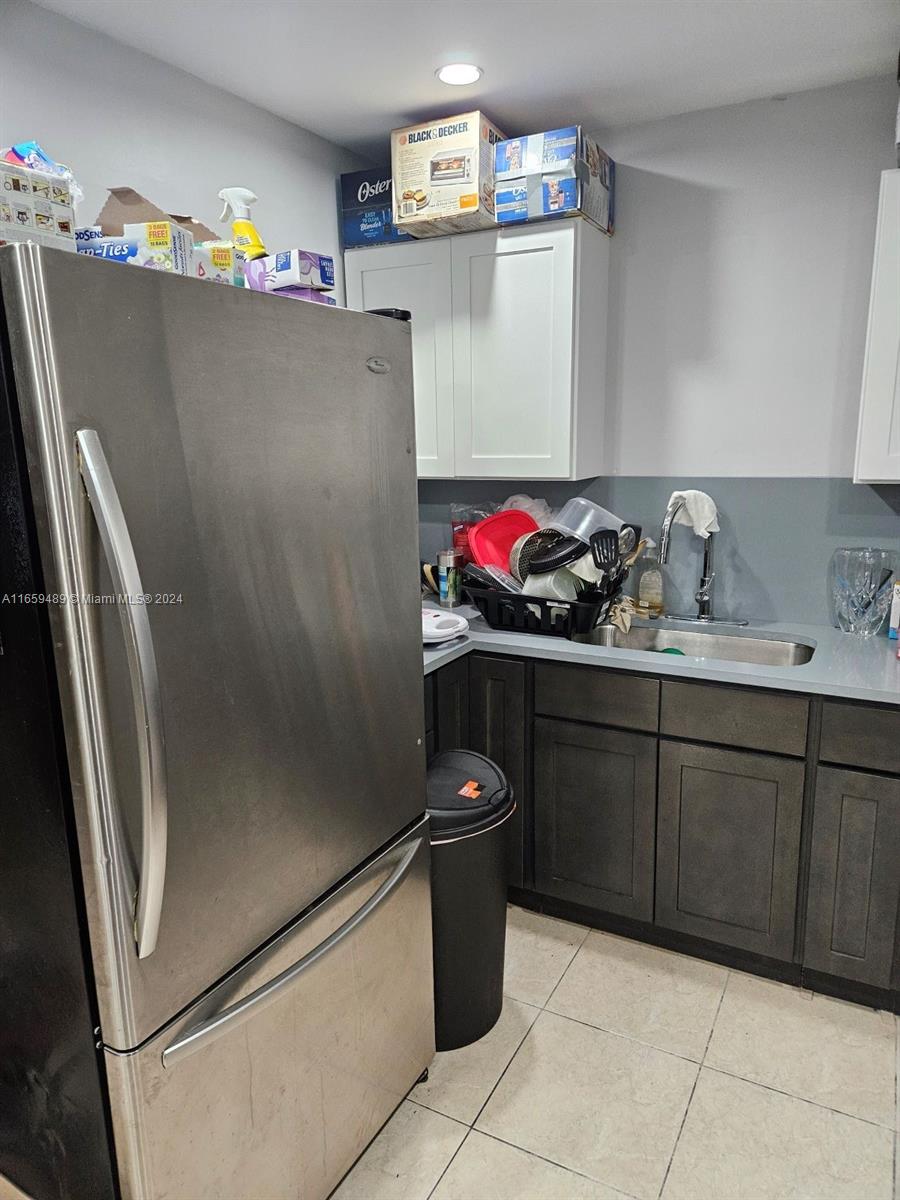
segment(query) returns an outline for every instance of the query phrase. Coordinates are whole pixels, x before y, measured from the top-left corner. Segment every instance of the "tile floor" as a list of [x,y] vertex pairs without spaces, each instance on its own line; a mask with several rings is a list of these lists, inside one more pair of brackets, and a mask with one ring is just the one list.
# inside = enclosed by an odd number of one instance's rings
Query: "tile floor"
[[895,1164],[898,1129],[898,1021],[893,1017],[515,908],[509,908],[505,1002],[501,1020],[483,1040],[462,1050],[437,1055],[427,1082],[417,1086],[335,1194],[337,1200],[712,1200],[900,1200]]

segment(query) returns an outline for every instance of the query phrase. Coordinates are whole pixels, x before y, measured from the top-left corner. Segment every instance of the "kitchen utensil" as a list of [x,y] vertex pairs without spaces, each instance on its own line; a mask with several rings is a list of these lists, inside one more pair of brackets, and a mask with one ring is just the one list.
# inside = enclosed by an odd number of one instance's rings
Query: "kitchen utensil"
[[462,550],[455,548],[439,551],[438,558],[438,570],[439,598],[441,606],[445,608],[457,607],[461,602],[462,569],[464,564],[464,555]]
[[529,565],[529,576],[548,573],[569,565],[582,557],[589,549],[588,544],[575,537],[561,537],[557,543],[533,557]]
[[640,537],[640,527],[636,527],[631,525],[623,525],[619,533],[619,553],[624,557],[633,551]]
[[894,567],[894,556],[891,551],[875,548],[839,548],[832,556],[829,568],[829,600],[833,623],[843,631],[868,638],[878,632],[887,614],[891,599],[891,579]]
[[584,497],[577,496],[571,499],[563,506],[555,520],[549,523],[546,528],[559,531],[565,535],[577,537],[586,543],[593,532],[605,528],[612,528],[618,532],[625,523],[612,513]]
[[612,529],[602,529],[593,533],[590,538],[590,546],[594,562],[597,568],[611,575],[615,573],[620,563],[619,541],[618,532]]
[[512,575],[493,565],[488,565],[483,569],[490,578],[492,582],[492,586],[497,586],[502,590],[517,594],[522,593],[522,584]]
[[537,522],[528,513],[514,509],[499,511],[474,525],[468,530],[469,549],[475,563],[481,566],[494,565],[508,572],[510,565],[510,551],[517,540],[524,534],[538,530]]
[[430,644],[444,642],[460,636],[468,630],[468,620],[458,615],[437,610],[422,608],[423,644]]
[[577,599],[579,593],[584,586],[583,582],[569,570],[563,568],[545,574],[529,575],[523,585],[523,594],[540,598],[572,601]]
[[515,542],[510,552],[509,568],[511,573],[523,583],[530,571],[530,565],[533,558],[563,540],[564,535],[555,530],[545,529],[539,529],[531,533],[524,534]]
[[464,570],[464,577],[463,582],[466,587],[472,585],[482,588],[487,588],[494,587],[495,583],[492,577],[485,568],[480,567],[476,564],[468,563]]

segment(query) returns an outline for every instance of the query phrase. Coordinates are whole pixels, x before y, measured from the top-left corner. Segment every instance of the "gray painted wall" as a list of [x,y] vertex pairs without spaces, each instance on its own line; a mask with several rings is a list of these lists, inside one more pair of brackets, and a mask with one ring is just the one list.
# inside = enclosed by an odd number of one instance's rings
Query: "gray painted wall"
[[[871,545],[895,550],[900,566],[900,485],[874,487],[855,485],[848,479],[613,477],[574,483],[518,482],[419,481],[421,554],[432,562],[438,550],[449,544],[449,506],[451,502],[502,501],[509,495],[522,492],[547,499],[556,508],[572,495],[584,494],[625,519],[642,525],[648,534],[658,540],[659,526],[671,491],[694,486],[710,493],[719,507],[721,533],[717,535],[716,613],[758,621],[777,620],[828,624],[825,578],[831,551],[842,545]],[[667,579],[667,602],[672,609],[691,612],[701,563],[702,543],[687,527],[676,527],[672,538]]]

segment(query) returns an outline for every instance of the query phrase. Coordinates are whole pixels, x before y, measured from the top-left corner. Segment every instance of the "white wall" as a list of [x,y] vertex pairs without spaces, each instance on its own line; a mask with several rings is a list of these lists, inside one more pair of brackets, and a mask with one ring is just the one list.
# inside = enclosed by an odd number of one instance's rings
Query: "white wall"
[[226,235],[230,227],[217,221],[222,208],[216,194],[223,186],[249,186],[260,198],[253,215],[270,250],[298,246],[338,256],[337,174],[366,165],[361,160],[313,134],[150,57],[122,45],[23,0],[2,0],[0,19],[0,144],[36,139],[51,156],[70,165],[86,194],[78,213],[79,223],[91,224],[105,201],[108,186],[132,186],[166,211],[192,214]]
[[609,133],[602,140],[618,163],[617,229],[613,242],[610,307],[611,462],[622,475],[850,477],[852,471],[880,171],[896,165],[892,142],[897,84],[887,77],[675,117]]

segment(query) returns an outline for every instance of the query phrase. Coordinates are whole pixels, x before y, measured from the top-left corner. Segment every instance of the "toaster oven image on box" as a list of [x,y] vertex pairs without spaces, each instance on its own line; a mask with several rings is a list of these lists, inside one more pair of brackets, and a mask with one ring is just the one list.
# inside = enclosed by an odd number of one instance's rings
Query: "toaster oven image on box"
[[473,153],[470,149],[462,151],[442,152],[433,156],[430,163],[430,176],[432,185],[439,185],[445,183],[468,183],[472,181],[472,169]]

